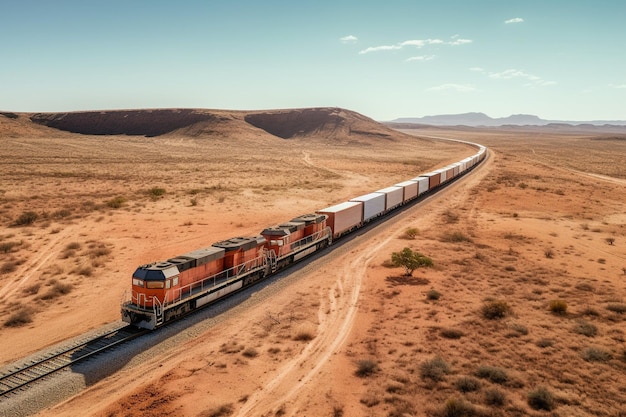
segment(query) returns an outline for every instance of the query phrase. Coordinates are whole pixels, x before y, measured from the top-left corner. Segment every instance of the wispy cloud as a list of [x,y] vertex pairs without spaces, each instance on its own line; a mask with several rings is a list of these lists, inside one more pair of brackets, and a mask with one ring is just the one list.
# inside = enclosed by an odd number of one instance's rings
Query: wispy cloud
[[414,47],[419,49],[431,45],[440,45],[457,46],[472,43],[472,40],[468,39],[459,38],[459,36],[455,35],[448,42],[441,39],[415,39],[407,40],[391,45],[385,45],[369,47],[360,51],[359,54],[365,54],[374,52],[403,49],[405,47]]
[[406,60],[407,62],[416,61],[423,61],[421,62],[433,60],[436,57],[433,55],[424,55],[422,56],[414,56],[407,59]]
[[479,72],[483,73],[486,71],[483,68],[479,67],[472,67],[470,68],[469,69],[469,70],[475,72]]
[[506,24],[511,24],[520,23],[524,22],[524,19],[522,18],[517,17],[515,18],[509,19],[504,22]]
[[488,72],[482,69],[476,68],[470,68],[470,70],[480,72],[487,75],[489,78],[503,80],[517,79],[521,79],[529,81],[528,86],[547,86],[556,84],[556,82],[554,81],[545,80],[540,77],[526,72],[522,70],[514,69],[509,69],[499,72]]
[[626,89],[626,84],[609,84],[609,87],[617,89]]
[[356,43],[358,40],[357,36],[349,35],[341,38],[340,39],[341,42],[346,44],[351,43]]
[[394,50],[398,50],[402,48],[402,46],[398,45],[381,45],[383,46],[369,47],[360,51],[359,54],[365,54],[373,52],[383,51]]
[[443,84],[438,86],[430,87],[424,91],[433,91],[437,92],[444,91],[454,91],[463,93],[477,91],[477,89],[470,85],[465,85],[449,83],[447,84]]

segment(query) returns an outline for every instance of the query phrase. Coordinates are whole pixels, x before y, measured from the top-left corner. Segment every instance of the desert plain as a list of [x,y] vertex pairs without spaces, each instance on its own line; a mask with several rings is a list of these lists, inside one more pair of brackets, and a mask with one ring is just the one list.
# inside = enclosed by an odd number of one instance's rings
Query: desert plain
[[[475,148],[443,139],[469,140],[489,147],[488,160],[462,179],[291,274],[277,289],[270,285],[185,340],[125,364],[118,372],[87,384],[81,392],[38,411],[37,416],[415,416],[508,415],[617,416],[626,415],[626,175],[626,128],[574,127],[433,128],[428,126],[384,125],[349,110],[330,108],[255,112],[189,110],[106,112],[65,115],[0,114],[0,151],[0,364],[5,365],[62,341],[120,320],[119,306],[137,265],[172,257],[232,236],[256,235],[267,226],[400,182],[474,154]],[[432,258],[434,267],[416,270],[411,278],[389,264],[391,254],[407,246]]]

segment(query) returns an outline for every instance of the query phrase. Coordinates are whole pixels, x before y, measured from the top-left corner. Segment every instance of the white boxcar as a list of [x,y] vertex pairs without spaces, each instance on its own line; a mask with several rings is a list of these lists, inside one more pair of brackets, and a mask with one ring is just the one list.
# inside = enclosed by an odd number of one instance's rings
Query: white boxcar
[[429,178],[419,176],[421,177],[416,177],[410,180],[416,182],[418,185],[418,195],[420,195],[428,191],[429,189]]
[[375,192],[384,194],[386,197],[386,203],[385,210],[388,211],[402,204],[404,196],[404,189],[401,187],[392,186],[377,191]]
[[418,186],[416,182],[412,181],[408,180],[410,181],[405,181],[394,185],[397,187],[402,187],[404,190],[403,202],[405,203],[410,200],[418,196]]
[[363,224],[362,214],[363,215],[362,204],[364,203],[348,201],[317,211],[320,214],[326,214],[328,217],[326,224],[332,229],[334,238],[336,238]]
[[447,177],[446,172],[447,174],[447,168],[443,168],[433,171],[440,174],[440,183],[444,183],[447,181]]
[[384,213],[385,207],[386,198],[384,194],[374,192],[361,196],[354,198],[349,201],[354,202],[359,202],[363,203],[363,222],[366,222]]

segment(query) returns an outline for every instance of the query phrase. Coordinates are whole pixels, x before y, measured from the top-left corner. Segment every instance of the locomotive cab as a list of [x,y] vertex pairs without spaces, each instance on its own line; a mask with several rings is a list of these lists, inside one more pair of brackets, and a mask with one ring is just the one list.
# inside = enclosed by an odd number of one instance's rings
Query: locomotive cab
[[141,266],[134,272],[132,280],[132,293],[133,303],[143,308],[155,306],[155,304],[163,304],[168,298],[171,288],[179,285],[179,272],[177,267],[169,262],[161,262]]

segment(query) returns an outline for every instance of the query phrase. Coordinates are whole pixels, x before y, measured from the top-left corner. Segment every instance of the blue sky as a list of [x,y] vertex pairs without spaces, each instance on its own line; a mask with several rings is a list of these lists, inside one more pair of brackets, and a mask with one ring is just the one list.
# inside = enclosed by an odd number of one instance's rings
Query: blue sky
[[0,0],[0,110],[24,112],[177,107],[245,110],[329,106],[348,108],[378,120],[427,115],[480,112],[496,117],[525,113],[561,120],[626,119],[626,0],[431,1],[326,1],[226,0],[202,1],[102,1],[14,1]]

